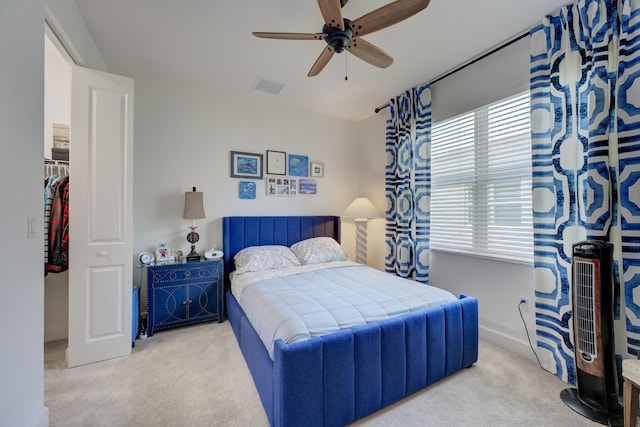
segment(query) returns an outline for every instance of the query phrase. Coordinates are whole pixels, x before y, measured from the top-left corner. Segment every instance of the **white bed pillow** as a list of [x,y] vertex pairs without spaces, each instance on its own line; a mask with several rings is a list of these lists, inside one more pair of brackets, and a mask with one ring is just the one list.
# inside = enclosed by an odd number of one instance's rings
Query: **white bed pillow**
[[314,264],[338,261],[344,261],[348,260],[348,256],[340,245],[332,237],[317,237],[301,241],[291,246],[292,251],[302,265]]
[[288,247],[277,245],[267,245],[263,246],[255,246],[244,248],[235,255],[234,260],[237,273],[241,273],[291,267],[301,265],[297,257]]

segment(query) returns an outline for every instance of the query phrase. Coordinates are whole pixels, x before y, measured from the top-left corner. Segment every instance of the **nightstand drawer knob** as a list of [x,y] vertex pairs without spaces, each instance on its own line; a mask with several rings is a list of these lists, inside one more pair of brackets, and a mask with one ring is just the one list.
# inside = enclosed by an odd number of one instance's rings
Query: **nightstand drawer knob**
[[190,299],[190,300],[183,301],[182,304],[183,305],[187,305],[192,303],[194,301]]
[[188,271],[184,273],[184,278],[189,278],[191,276],[191,272]]

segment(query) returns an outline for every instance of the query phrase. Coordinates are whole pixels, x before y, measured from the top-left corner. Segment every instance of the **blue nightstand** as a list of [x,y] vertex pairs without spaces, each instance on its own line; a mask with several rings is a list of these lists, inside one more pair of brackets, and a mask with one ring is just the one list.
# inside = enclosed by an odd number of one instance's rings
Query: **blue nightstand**
[[224,284],[223,263],[222,259],[214,259],[185,263],[175,263],[153,264],[146,266],[147,286],[147,336],[151,336],[155,332],[159,330],[203,322],[216,320],[222,323],[224,319],[224,303],[223,298]]

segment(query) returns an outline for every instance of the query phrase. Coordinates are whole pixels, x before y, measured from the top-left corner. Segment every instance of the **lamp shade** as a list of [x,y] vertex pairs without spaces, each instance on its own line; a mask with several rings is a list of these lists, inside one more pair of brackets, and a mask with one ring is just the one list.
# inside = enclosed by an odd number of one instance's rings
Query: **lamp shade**
[[368,198],[360,197],[354,199],[344,212],[342,216],[355,218],[357,220],[364,220],[379,217],[379,214],[376,208]]
[[185,200],[183,218],[186,219],[201,219],[206,218],[203,205],[203,192],[196,192],[196,187],[193,187],[193,191],[189,192],[185,192]]

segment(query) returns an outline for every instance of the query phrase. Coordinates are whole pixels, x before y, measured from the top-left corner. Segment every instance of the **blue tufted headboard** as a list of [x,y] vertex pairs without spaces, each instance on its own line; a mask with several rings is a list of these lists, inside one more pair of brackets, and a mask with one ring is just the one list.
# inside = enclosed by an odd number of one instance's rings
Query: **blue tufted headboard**
[[340,217],[336,216],[232,216],[223,218],[223,245],[225,269],[225,277],[235,269],[233,261],[234,256],[242,249],[249,246],[274,245],[280,245],[289,246],[299,241],[314,237],[332,237],[340,243]]

